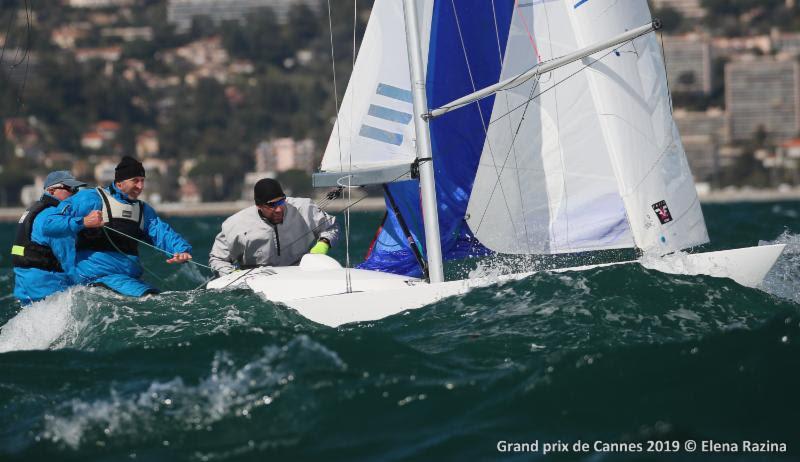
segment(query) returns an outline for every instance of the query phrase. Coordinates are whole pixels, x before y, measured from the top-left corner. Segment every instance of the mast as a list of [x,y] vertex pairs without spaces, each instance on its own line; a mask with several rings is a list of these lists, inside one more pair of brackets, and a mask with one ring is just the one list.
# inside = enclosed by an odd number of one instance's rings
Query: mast
[[429,124],[428,119],[422,117],[428,111],[423,64],[417,20],[416,0],[404,0],[404,12],[406,28],[406,40],[412,84],[413,108],[416,133],[417,159],[419,166],[420,185],[422,200],[422,208],[426,241],[426,251],[429,273],[429,282],[436,283],[444,281],[438,214]]

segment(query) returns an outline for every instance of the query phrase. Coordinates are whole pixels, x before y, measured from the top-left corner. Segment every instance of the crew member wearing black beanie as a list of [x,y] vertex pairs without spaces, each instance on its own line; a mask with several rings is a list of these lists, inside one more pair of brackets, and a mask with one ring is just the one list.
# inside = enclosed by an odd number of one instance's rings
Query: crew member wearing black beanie
[[287,197],[280,183],[274,179],[266,178],[258,181],[254,186],[254,204],[236,213],[223,222],[209,256],[209,266],[219,275],[229,274],[235,270],[253,268],[259,266],[289,266],[299,264],[306,254],[326,254],[338,237],[338,227],[334,218],[323,211],[309,198]]
[[264,178],[257,182],[254,187],[254,197],[256,205],[263,205],[280,198],[285,198],[286,196],[279,182],[276,180],[269,178]]
[[115,172],[114,183],[124,181],[131,178],[138,177],[145,177],[145,170],[143,164],[134,158],[129,156],[124,156],[116,167]]

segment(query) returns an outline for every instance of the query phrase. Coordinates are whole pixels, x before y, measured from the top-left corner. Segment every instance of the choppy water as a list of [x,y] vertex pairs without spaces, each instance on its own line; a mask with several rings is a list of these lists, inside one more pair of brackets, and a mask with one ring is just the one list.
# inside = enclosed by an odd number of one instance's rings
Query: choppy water
[[[631,264],[563,274],[541,273],[521,281],[481,289],[384,320],[332,329],[320,326],[245,291],[211,292],[194,289],[205,280],[203,271],[186,265],[176,271],[148,252],[146,260],[153,281],[168,292],[141,300],[120,297],[100,289],[76,289],[20,310],[10,295],[13,277],[6,254],[0,261],[0,430],[0,460],[144,460],[148,461],[261,460],[800,460],[800,203],[712,205],[704,208],[715,249],[754,245],[760,240],[789,243],[789,248],[760,290],[745,288],[727,279],[669,275]],[[786,443],[787,453],[645,453],[598,452],[555,454],[497,452],[498,442],[645,442],[655,440],[739,442],[748,440]],[[222,218],[170,220],[195,245],[195,256],[203,263]],[[353,256],[361,256],[380,218],[378,214],[356,215]],[[1,225],[0,240],[10,243],[13,225]]]

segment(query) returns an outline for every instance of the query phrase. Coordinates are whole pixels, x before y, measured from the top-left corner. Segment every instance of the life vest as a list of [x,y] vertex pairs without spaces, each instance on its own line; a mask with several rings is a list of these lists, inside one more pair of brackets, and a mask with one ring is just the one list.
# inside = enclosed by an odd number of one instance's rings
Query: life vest
[[104,228],[111,228],[125,234],[118,233],[101,228],[93,229],[85,229],[79,233],[76,248],[80,250],[112,251],[121,252],[129,255],[138,256],[138,242],[128,236],[141,240],[149,240],[144,231],[143,206],[141,202],[137,200],[129,204],[121,202],[103,189],[98,187],[96,189],[102,200],[102,214],[105,224]]
[[15,239],[12,248],[12,262],[14,267],[21,268],[36,268],[53,272],[63,272],[62,266],[49,246],[41,245],[31,241],[31,237],[34,220],[42,211],[50,207],[54,207],[59,204],[59,200],[47,195],[43,195],[40,200],[34,203],[22,216],[19,220]]

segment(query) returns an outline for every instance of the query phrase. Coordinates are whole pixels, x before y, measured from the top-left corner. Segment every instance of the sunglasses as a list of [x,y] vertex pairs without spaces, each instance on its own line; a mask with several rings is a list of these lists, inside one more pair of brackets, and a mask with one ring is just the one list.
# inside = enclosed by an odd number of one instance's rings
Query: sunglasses
[[64,185],[61,185],[54,188],[55,189],[65,190],[73,194],[74,194],[78,192],[80,187],[72,187]]
[[278,200],[266,203],[263,205],[269,208],[273,208],[281,206],[285,204],[287,199],[283,198]]

